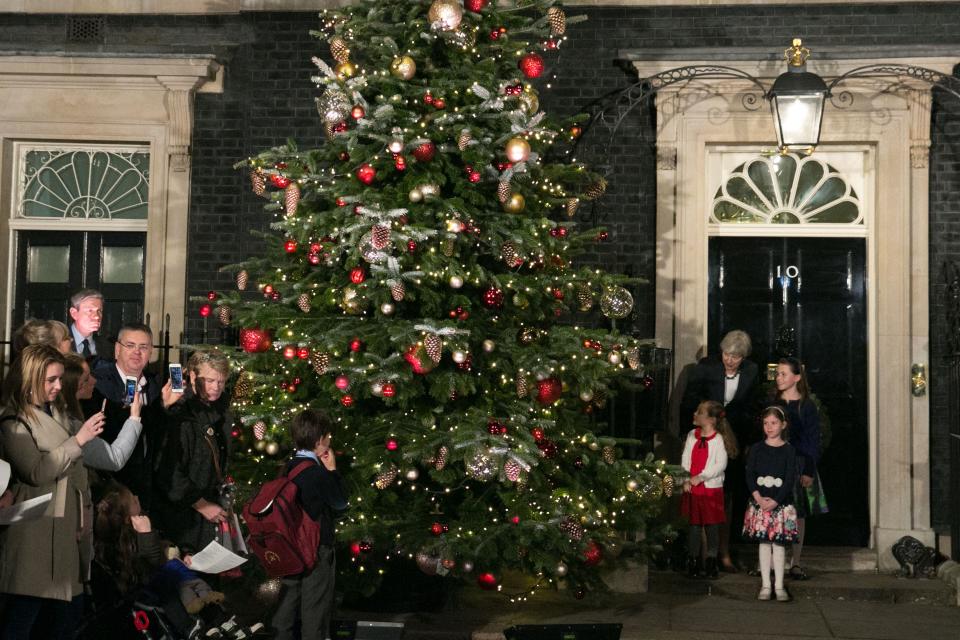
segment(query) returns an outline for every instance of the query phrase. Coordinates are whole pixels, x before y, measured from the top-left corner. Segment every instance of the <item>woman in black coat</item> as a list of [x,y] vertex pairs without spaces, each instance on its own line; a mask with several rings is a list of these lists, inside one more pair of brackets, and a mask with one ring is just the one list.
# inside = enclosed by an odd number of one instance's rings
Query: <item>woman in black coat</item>
[[729,553],[729,535],[732,515],[743,512],[746,502],[744,483],[744,463],[746,447],[758,440],[760,435],[755,423],[758,370],[756,363],[747,359],[752,349],[751,339],[745,331],[735,330],[726,334],[720,344],[720,356],[702,358],[693,368],[688,379],[681,406],[681,427],[685,420],[691,420],[698,405],[706,399],[723,403],[726,419],[730,424],[740,446],[741,455],[728,461],[724,484],[726,500],[727,524],[720,529],[719,560],[724,571],[737,572]]
[[171,411],[170,427],[165,446],[161,468],[166,475],[163,481],[157,515],[164,534],[185,552],[196,553],[217,537],[219,525],[229,518],[229,504],[223,492],[230,452],[232,420],[228,414],[229,398],[223,393],[229,373],[229,363],[225,355],[217,351],[197,351],[191,356],[187,366],[192,393]]

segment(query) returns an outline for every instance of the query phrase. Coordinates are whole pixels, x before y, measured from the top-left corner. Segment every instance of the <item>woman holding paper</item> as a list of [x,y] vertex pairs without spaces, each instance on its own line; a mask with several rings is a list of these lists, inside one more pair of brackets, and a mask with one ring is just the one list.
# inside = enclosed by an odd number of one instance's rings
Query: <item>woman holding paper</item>
[[88,562],[83,543],[92,524],[83,516],[90,503],[87,474],[82,464],[82,447],[102,431],[104,419],[103,413],[96,413],[74,432],[66,415],[60,393],[64,364],[62,354],[48,345],[33,345],[25,348],[10,373],[11,392],[0,418],[0,457],[11,464],[11,484],[16,504],[50,494],[48,507],[41,517],[11,525],[0,532],[0,593],[7,594],[5,618],[0,625],[0,639],[28,639],[35,627],[44,626],[36,633],[46,638],[67,638],[74,630],[82,604],[82,583]]

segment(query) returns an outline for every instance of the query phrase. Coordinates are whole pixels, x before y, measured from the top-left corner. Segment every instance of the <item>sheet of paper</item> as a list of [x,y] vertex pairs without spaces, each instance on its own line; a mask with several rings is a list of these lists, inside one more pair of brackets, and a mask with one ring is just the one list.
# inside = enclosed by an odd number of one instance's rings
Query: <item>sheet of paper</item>
[[11,474],[11,470],[10,465],[6,461],[0,460],[0,495],[8,488],[9,481]]
[[33,520],[39,518],[45,511],[52,498],[53,493],[49,493],[32,499],[30,499],[6,508],[0,509],[0,525],[8,525],[23,521]]
[[231,552],[215,541],[211,541],[202,551],[193,555],[190,567],[192,570],[204,573],[215,574],[232,569],[246,562],[245,558]]

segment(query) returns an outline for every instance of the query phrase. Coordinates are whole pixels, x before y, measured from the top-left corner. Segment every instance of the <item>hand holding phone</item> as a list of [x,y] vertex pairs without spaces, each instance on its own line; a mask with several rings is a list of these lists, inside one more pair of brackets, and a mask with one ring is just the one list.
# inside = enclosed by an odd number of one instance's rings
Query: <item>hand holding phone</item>
[[182,367],[180,363],[171,363],[169,366],[169,377],[171,385],[171,391],[174,393],[182,393],[184,390]]

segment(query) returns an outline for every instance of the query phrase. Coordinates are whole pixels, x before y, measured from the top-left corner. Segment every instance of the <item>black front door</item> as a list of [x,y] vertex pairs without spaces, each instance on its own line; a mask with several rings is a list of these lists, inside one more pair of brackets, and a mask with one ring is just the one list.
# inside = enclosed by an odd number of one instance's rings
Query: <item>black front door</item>
[[143,322],[145,248],[146,234],[137,232],[28,231],[20,231],[17,237],[16,294],[13,315],[14,326],[18,326],[28,318],[53,319],[69,322],[69,296],[83,288],[98,289],[104,296],[104,316],[100,334],[112,339],[123,322]]
[[711,238],[709,246],[709,344],[713,353],[725,333],[736,328],[748,331],[753,341],[753,357],[763,372],[782,355],[797,355],[805,364],[812,393],[821,401],[825,414],[825,447],[819,469],[831,513],[807,519],[806,541],[812,544],[866,546],[869,542],[866,288],[866,255],[864,238]]

